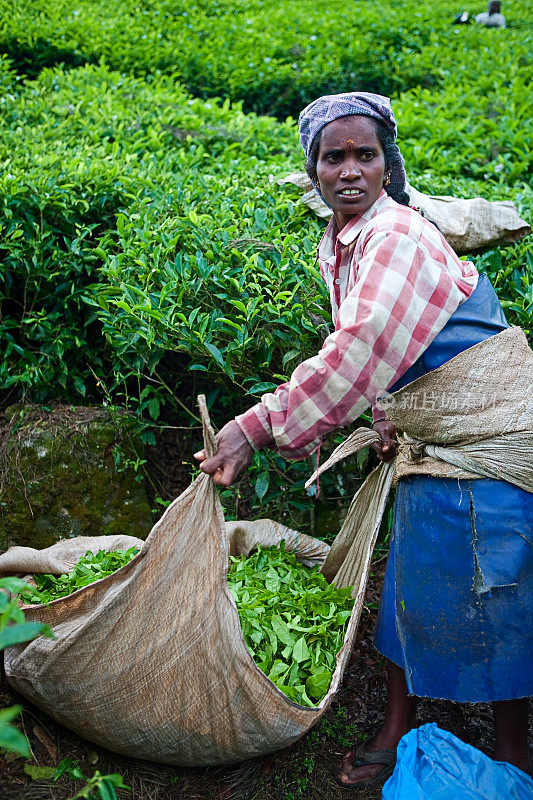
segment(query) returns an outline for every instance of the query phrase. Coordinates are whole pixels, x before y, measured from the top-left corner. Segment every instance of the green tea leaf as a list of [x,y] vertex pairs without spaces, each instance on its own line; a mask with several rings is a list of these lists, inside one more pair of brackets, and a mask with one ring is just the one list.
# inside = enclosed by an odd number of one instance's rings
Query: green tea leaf
[[23,580],[19,578],[13,577],[5,577],[0,579],[0,589],[4,589],[9,592],[13,594],[20,593],[28,590],[28,584]]
[[262,471],[259,475],[255,484],[255,491],[260,500],[262,500],[266,494],[268,490],[270,480],[269,471]]
[[260,382],[253,385],[246,393],[246,395],[257,395],[262,394],[276,388],[278,384],[271,382]]
[[0,726],[8,723],[16,717],[22,710],[22,705],[16,705],[5,709],[0,710]]
[[219,349],[214,345],[210,343],[206,342],[205,345],[206,349],[210,352],[217,362],[225,371],[226,369],[226,365]]
[[293,637],[290,632],[285,622],[277,615],[273,615],[271,621],[273,629],[278,638],[282,642],[287,645],[293,646],[295,642]]
[[112,774],[108,774],[104,776],[103,781],[108,783],[115,788],[119,788],[130,789],[130,787],[124,784],[123,780],[123,776],[119,774],[114,773]]
[[310,658],[310,653],[307,646],[306,641],[303,635],[296,643],[293,650],[293,658],[299,663],[306,660]]
[[14,752],[26,757],[31,757],[31,752],[25,736],[16,728],[14,726],[1,724],[0,727],[0,749],[4,749],[9,751]]
[[117,800],[117,796],[113,786],[108,780],[102,779],[98,787],[99,792],[101,800]]
[[232,558],[228,576],[228,585],[235,599],[245,641],[258,666],[288,698],[302,705],[311,707],[325,696],[329,687],[338,652],[342,646],[353,603],[350,589],[339,589],[327,583],[316,567],[310,569],[299,563],[295,555],[286,551],[282,541],[279,547],[260,548],[249,558]]
[[29,775],[32,780],[38,780],[49,779],[54,778],[56,770],[54,767],[42,766],[30,764],[26,764],[24,767],[24,772]]
[[328,690],[331,682],[332,673],[328,670],[323,670],[312,675],[307,679],[305,685],[307,693],[314,699],[318,701],[324,697]]
[[0,650],[15,645],[32,640],[38,636],[43,634],[50,638],[50,630],[48,626],[38,622],[29,622],[21,625],[16,625],[6,628],[0,632]]
[[65,773],[73,780],[81,780],[85,779],[85,776],[81,770],[78,763],[74,760],[68,757],[61,760],[55,769],[54,778],[55,781],[59,780]]

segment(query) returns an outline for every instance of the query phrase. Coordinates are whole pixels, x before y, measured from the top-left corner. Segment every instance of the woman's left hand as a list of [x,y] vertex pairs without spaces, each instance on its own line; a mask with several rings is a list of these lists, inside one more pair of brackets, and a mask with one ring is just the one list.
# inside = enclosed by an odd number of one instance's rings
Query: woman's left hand
[[398,444],[395,437],[397,432],[394,424],[387,420],[381,420],[374,423],[373,428],[381,437],[381,442],[373,445],[372,446],[381,461],[390,461],[395,457],[397,450]]

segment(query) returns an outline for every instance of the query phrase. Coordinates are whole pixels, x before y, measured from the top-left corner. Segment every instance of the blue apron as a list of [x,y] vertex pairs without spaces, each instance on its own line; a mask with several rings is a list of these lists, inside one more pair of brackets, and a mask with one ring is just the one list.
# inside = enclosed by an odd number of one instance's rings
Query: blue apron
[[[533,694],[533,495],[504,481],[444,479],[421,475],[404,478],[399,483],[396,497],[390,555],[386,570],[375,636],[375,647],[390,660],[404,668],[410,694],[461,701],[482,702],[520,698]],[[435,369],[464,350],[508,327],[501,306],[487,277],[481,274],[475,292],[458,308],[421,357],[389,391],[395,391],[428,371]]]

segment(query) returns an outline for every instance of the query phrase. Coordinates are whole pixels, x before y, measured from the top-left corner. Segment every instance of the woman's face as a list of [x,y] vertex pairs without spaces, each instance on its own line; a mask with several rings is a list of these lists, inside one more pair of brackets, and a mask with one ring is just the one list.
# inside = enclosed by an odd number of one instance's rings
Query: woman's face
[[321,194],[332,209],[340,231],[355,215],[360,216],[373,205],[382,190],[386,169],[384,155],[373,120],[365,116],[354,115],[339,118],[328,124],[322,129],[316,168]]

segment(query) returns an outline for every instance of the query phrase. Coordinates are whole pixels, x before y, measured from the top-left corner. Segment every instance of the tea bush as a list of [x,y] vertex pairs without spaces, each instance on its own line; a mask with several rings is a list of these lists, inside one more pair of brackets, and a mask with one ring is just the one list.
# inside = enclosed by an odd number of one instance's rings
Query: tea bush
[[[54,398],[126,404],[146,419],[193,421],[195,392],[207,391],[218,423],[249,406],[260,393],[283,380],[299,361],[315,352],[328,330],[329,302],[313,261],[324,224],[299,203],[299,191],[291,186],[278,187],[275,179],[304,165],[295,125],[242,110],[294,115],[319,93],[358,88],[393,93],[401,146],[411,183],[426,193],[514,200],[525,219],[532,219],[531,136],[527,122],[533,96],[526,2],[507,10],[509,29],[502,31],[449,24],[457,6],[448,0],[438,9],[408,2],[386,8],[368,3],[283,2],[214,0],[210,4],[162,0],[148,4],[124,0],[35,3],[3,2],[0,26],[0,100],[0,299],[0,387],[45,403]],[[479,268],[487,270],[512,322],[530,329],[533,304],[533,257],[529,240],[474,257]],[[294,465],[289,479],[283,458],[260,453],[250,470],[258,500],[310,507],[301,497],[309,465]]]
[[460,96],[466,90],[477,97],[477,76],[492,77],[495,63],[504,72],[511,52],[515,63],[531,63],[530,2],[517,2],[505,9],[509,27],[505,32],[473,26],[453,26],[451,22],[458,9],[454,0],[445,0],[436,10],[433,5],[408,2],[392,4],[353,2],[347,7],[343,0],[283,0],[215,0],[209,3],[162,0],[148,3],[129,0],[111,0],[104,4],[91,0],[46,2],[35,0],[29,5],[7,0],[0,30],[0,48],[12,58],[18,69],[34,77],[42,67],[63,64],[74,66],[103,59],[113,68],[143,74],[162,71],[173,75],[198,97],[223,96],[245,101],[245,109],[284,117],[297,114],[305,104],[320,94],[357,88],[389,94],[417,86],[432,88],[454,85]]
[[[295,148],[293,128],[264,118],[248,117],[227,103],[221,106],[194,100],[164,77],[151,85],[94,67],[68,72],[47,70],[19,95],[4,95],[1,156],[6,168],[0,180],[0,201],[4,209],[4,229],[0,246],[4,262],[2,331],[6,355],[3,378],[6,386],[26,384],[43,399],[57,383],[67,395],[73,387],[83,394],[92,371],[103,378],[103,359],[110,363],[136,348],[154,367],[154,349],[202,354],[205,363],[221,364],[212,333],[187,339],[187,325],[174,316],[179,309],[190,317],[198,291],[205,311],[195,323],[198,330],[211,318],[242,314],[229,301],[246,301],[246,291],[232,286],[230,279],[243,265],[271,254],[261,282],[267,287],[264,300],[256,299],[250,318],[269,323],[283,315],[289,330],[317,344],[316,331],[300,305],[289,305],[297,286],[304,297],[321,292],[312,265],[305,266],[301,235],[294,239],[306,213],[269,183],[270,170],[290,162],[287,154]],[[261,344],[242,329],[239,357],[262,363],[272,355],[252,355]],[[150,291],[150,301],[132,314],[123,306],[129,299],[127,285]],[[208,263],[217,264],[219,298],[204,292]],[[280,251],[260,237],[283,230],[284,243]],[[186,268],[190,258],[203,274],[194,285]],[[216,325],[222,337],[240,324],[229,319]],[[277,289],[274,269],[284,260],[286,276]],[[102,352],[101,321],[113,347]],[[303,237],[307,256],[315,246],[316,235]],[[156,294],[162,292],[165,315],[158,317]],[[98,297],[100,316],[86,302],[92,297]],[[269,344],[269,330],[265,327],[258,338]],[[130,342],[128,328],[133,324],[138,335]],[[280,345],[287,340],[288,331],[280,334]]]
[[[294,124],[245,114],[227,101],[205,102],[192,98],[167,75],[145,80],[132,78],[99,65],[70,70],[43,70],[39,78],[3,95],[0,155],[5,168],[0,179],[3,226],[1,242],[3,315],[0,328],[5,356],[1,367],[4,386],[26,386],[36,399],[47,400],[55,391],[71,397],[94,393],[99,380],[112,389],[131,376],[150,378],[161,366],[164,384],[195,371],[199,388],[214,380],[237,392],[259,392],[284,379],[291,367],[318,347],[327,327],[328,301],[312,259],[322,225],[299,204],[297,190],[277,187],[274,178],[302,165]],[[511,180],[523,210],[531,196],[516,174],[518,163],[528,167],[523,106],[499,108],[510,122],[488,142],[483,110],[494,104],[501,88],[496,85],[481,109],[467,117],[471,138],[454,136],[455,121],[446,126],[444,102],[421,90],[403,94],[397,102],[406,163],[418,186],[427,191],[505,197]],[[497,274],[504,298],[525,326],[531,285],[519,288],[526,246],[518,245],[481,261]],[[157,417],[160,401],[145,392],[143,403]],[[518,288],[525,293],[525,307],[512,308]],[[18,85],[13,74],[4,70],[9,86]],[[525,99],[529,91],[517,69]],[[426,127],[424,147],[420,122],[422,118]]]

